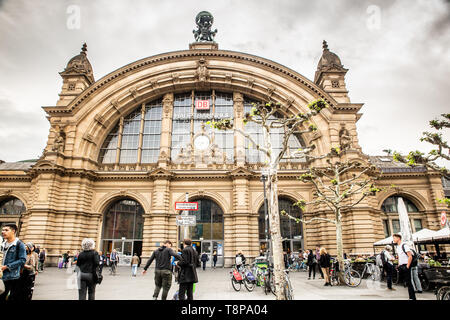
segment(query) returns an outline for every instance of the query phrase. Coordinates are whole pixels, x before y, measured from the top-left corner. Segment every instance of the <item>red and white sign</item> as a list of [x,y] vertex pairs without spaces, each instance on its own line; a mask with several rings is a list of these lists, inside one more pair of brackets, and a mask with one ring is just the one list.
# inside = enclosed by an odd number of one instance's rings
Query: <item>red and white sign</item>
[[189,210],[194,211],[198,210],[198,202],[175,202],[175,210]]
[[196,110],[208,110],[210,109],[210,105],[209,100],[196,100],[195,107],[196,105]]
[[442,212],[441,213],[441,225],[442,225],[444,226],[447,222],[446,212],[444,211]]

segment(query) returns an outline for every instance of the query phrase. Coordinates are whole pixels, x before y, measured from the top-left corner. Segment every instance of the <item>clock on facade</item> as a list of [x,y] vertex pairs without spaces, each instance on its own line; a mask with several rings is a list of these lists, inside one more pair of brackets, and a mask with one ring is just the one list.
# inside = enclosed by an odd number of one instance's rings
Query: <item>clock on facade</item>
[[197,150],[206,150],[210,144],[210,140],[208,136],[203,134],[198,136],[197,136],[194,141],[194,145]]

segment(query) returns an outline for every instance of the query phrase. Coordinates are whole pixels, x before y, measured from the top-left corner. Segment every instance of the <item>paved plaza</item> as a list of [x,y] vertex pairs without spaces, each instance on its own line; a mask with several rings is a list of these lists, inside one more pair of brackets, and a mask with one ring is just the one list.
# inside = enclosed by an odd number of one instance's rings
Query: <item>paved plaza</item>
[[[347,300],[351,299],[358,300],[408,300],[407,288],[396,286],[396,291],[387,290],[385,282],[381,283],[363,280],[359,287],[353,288],[344,286],[334,287],[324,287],[323,279],[307,280],[307,272],[291,272],[290,276],[294,291],[294,299],[299,300],[309,299],[314,300]],[[119,267],[117,276],[109,275],[109,269],[105,268],[103,272],[104,278],[102,284],[97,286],[96,293],[96,300],[151,300],[154,288],[154,269],[150,268],[146,275],[142,275],[142,268],[140,268],[137,277],[131,277],[131,267]],[[276,297],[271,294],[265,295],[262,289],[257,286],[253,292],[248,292],[243,285],[238,293],[232,288],[229,274],[230,268],[207,269],[203,271],[200,267],[198,273],[199,282],[194,293],[194,299],[199,300],[272,300]],[[46,268],[44,272],[39,274],[36,281],[33,300],[78,300],[78,292],[76,286],[76,274],[70,269]],[[434,292],[425,292],[417,295],[417,300],[435,300]],[[173,282],[168,298],[172,298],[179,285]]]

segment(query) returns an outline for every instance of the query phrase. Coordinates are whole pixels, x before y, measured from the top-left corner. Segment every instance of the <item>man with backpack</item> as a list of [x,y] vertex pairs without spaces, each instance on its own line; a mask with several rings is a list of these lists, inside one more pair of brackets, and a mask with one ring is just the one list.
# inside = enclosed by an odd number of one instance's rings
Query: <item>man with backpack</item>
[[411,242],[408,243],[413,254],[413,261],[411,264],[411,273],[412,283],[416,293],[423,293],[420,280],[418,274],[418,261],[420,256],[419,255],[413,248],[414,244]]
[[402,236],[399,234],[394,234],[393,237],[394,243],[397,244],[398,258],[398,267],[400,275],[405,280],[408,287],[409,299],[412,300],[416,300],[414,288],[412,283],[411,274],[411,269],[414,257],[412,251],[408,245],[404,242],[402,242]]
[[15,224],[7,224],[2,227],[2,237],[4,241],[1,249],[3,253],[3,260],[0,265],[0,269],[3,273],[2,279],[6,290],[0,295],[0,301],[5,301],[9,293],[8,301],[18,300],[22,300],[21,293],[22,291],[20,277],[20,272],[27,260],[27,256],[25,244],[16,237],[17,227]]

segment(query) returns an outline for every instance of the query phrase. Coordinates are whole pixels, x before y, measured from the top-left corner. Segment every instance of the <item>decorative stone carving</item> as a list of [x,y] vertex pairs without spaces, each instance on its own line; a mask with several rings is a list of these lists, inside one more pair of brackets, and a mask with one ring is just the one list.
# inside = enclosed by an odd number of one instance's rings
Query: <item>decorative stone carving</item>
[[167,94],[164,96],[163,103],[163,109],[164,117],[166,118],[170,117],[170,113],[173,107],[173,94]]
[[64,152],[66,135],[64,131],[64,127],[56,126],[55,127],[55,136],[51,150],[55,152]]
[[247,84],[249,88],[253,88],[255,81],[255,79],[253,78],[248,78],[247,80]]
[[204,83],[209,80],[209,71],[207,67],[207,62],[205,58],[203,57],[199,59],[199,60],[197,63],[197,69],[195,75],[196,78],[198,82],[203,83]]
[[271,87],[270,85],[267,89],[267,93],[269,98],[272,96],[275,91],[275,87],[271,85]]
[[345,150],[350,148],[352,143],[352,138],[350,133],[346,128],[344,123],[341,123],[341,128],[339,132],[339,141],[341,150]]
[[136,101],[138,96],[137,88],[135,87],[133,87],[129,89],[129,91],[134,100]]
[[171,75],[171,79],[174,85],[178,83],[179,83],[180,79],[179,78],[179,74],[177,73],[172,73]]

